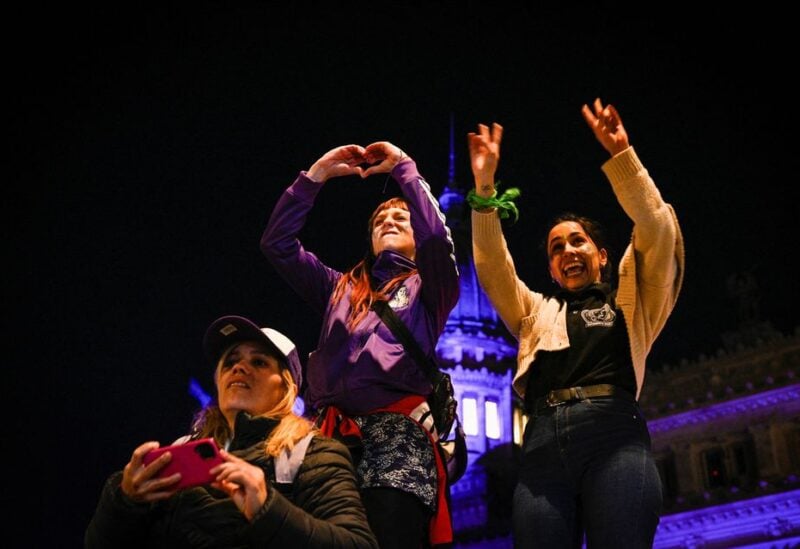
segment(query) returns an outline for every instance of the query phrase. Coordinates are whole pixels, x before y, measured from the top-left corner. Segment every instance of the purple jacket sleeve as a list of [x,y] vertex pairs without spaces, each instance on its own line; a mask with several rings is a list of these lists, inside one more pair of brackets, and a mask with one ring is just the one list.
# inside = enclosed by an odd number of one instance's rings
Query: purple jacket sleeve
[[429,185],[418,172],[415,162],[409,159],[398,164],[392,171],[392,176],[399,184],[403,194],[409,205],[416,248],[416,263],[422,283],[422,298],[427,310],[435,316],[436,326],[439,331],[444,327],[446,320],[459,298],[459,281],[453,241],[438,202],[432,194]]
[[320,315],[324,314],[328,301],[341,273],[326,266],[312,253],[304,249],[297,236],[305,223],[307,215],[321,186],[301,173],[294,182],[282,195],[274,209],[261,239],[261,250],[279,273],[299,295],[303,297]]

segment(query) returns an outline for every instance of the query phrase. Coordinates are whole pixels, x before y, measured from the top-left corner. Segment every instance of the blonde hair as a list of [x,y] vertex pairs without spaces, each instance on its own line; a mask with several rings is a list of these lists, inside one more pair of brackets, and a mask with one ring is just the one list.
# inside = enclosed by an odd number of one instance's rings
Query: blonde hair
[[[298,392],[298,388],[284,359],[271,352],[269,354],[278,360],[280,367],[280,373],[283,385],[286,390],[282,399],[270,410],[260,416],[280,421],[265,442],[264,449],[267,456],[277,457],[284,449],[290,451],[296,443],[311,432],[316,430],[311,422],[307,419],[297,415],[293,411]],[[205,407],[197,413],[193,421],[191,439],[210,437],[214,438],[218,444],[223,445],[232,438],[233,433],[228,422],[216,402]],[[218,362],[215,371],[215,376],[229,354],[240,343],[236,343],[223,352]]]
[[293,410],[297,395],[298,389],[288,368],[281,369],[281,376],[287,388],[286,393],[273,409],[263,415],[276,419],[280,419],[280,422],[266,442],[265,447],[266,454],[274,457],[278,455],[285,449],[290,451],[296,443],[314,429],[313,424],[307,419],[296,415]]

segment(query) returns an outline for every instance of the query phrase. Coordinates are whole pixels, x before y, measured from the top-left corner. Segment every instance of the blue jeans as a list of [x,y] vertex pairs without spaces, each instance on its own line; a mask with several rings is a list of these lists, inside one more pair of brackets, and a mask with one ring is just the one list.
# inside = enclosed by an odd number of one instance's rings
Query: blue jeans
[[650,449],[650,438],[645,421],[637,404],[631,400],[614,397],[598,397],[547,408],[532,415],[525,431],[523,446],[523,461],[514,495],[513,524],[515,548],[580,548],[585,534],[587,548],[652,548],[662,501],[660,480]]

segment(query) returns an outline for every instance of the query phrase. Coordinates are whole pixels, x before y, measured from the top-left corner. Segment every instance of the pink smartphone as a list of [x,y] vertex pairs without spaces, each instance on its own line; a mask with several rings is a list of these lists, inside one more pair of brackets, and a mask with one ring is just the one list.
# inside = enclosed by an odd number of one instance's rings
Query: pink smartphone
[[206,438],[187,442],[187,443],[158,448],[147,453],[142,460],[146,466],[168,450],[172,455],[171,461],[158,473],[158,477],[164,477],[169,476],[177,472],[181,473],[181,478],[175,488],[179,489],[206,484],[213,482],[214,478],[208,471],[223,461],[216,443],[213,438]]

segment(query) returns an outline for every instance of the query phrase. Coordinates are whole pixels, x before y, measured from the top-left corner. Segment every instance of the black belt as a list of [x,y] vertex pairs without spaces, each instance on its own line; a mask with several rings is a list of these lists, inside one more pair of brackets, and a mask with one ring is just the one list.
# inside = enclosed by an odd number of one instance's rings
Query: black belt
[[599,384],[580,387],[574,387],[552,390],[544,396],[536,398],[529,408],[529,412],[535,413],[545,409],[559,406],[565,404],[590,398],[612,396],[625,398],[626,400],[635,401],[634,396],[629,392],[611,384]]

